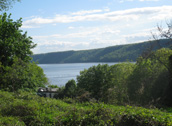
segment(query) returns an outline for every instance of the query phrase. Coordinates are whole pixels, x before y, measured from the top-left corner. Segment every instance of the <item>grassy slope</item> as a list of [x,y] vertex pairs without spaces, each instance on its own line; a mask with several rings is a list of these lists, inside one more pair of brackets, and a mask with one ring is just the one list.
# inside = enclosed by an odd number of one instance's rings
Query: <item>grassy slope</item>
[[38,125],[65,125],[75,126],[79,125],[83,126],[90,125],[96,126],[94,125],[110,125],[125,126],[123,125],[132,126],[143,126],[147,125],[151,126],[155,126],[159,125],[164,126],[172,126],[172,116],[171,109],[164,111],[156,109],[148,109],[140,107],[124,106],[117,106],[109,105],[101,103],[78,103],[71,99],[58,100],[54,99],[40,97],[34,94],[25,92],[25,93],[21,92],[16,94],[0,91],[0,126],[7,125],[33,125],[31,126]]
[[[122,62],[127,60],[132,61],[136,61],[136,60],[148,46],[155,44],[157,42],[151,42],[154,44],[150,44],[150,42],[145,42],[143,43],[134,44],[122,45],[114,46],[105,48],[88,50],[76,51],[55,52],[51,53],[42,54],[38,54],[33,56],[33,60],[43,64],[44,62],[45,64],[52,63],[72,63],[91,62]],[[161,43],[165,43],[167,41],[165,40],[161,40],[161,42],[160,42],[163,47],[166,47],[166,45]]]

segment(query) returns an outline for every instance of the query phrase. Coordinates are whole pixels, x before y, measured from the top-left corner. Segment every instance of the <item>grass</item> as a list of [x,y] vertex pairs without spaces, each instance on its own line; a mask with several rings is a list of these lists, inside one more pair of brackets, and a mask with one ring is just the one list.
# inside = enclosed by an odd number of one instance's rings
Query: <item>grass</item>
[[89,125],[96,126],[96,125],[101,126],[109,125],[116,126],[125,126],[123,125],[132,126],[172,126],[172,108],[168,108],[164,110],[156,109],[149,109],[140,107],[126,106],[119,106],[109,105],[102,103],[88,103],[90,102],[79,103],[74,100],[70,99],[63,99],[63,100],[47,98],[40,97],[33,93],[25,92],[12,93],[0,91],[0,126],[12,125],[23,126],[25,125],[30,126],[46,125],[45,126],[53,125],[66,126],[85,126]]

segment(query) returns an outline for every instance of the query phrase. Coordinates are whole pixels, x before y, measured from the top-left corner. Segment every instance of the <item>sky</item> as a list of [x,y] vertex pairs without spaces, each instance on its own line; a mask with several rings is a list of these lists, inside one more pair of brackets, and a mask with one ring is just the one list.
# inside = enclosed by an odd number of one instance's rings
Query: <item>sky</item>
[[11,9],[7,11],[8,14],[12,13],[11,19],[16,20],[22,17],[23,24],[21,28],[24,32],[27,31],[28,35],[32,37],[32,41],[38,46],[32,50],[34,54],[65,51],[72,50],[83,50],[92,49],[125,44],[129,44],[141,42],[146,41],[151,39],[151,32],[156,33],[157,29],[157,24],[165,28],[167,22],[170,22],[172,19],[172,0],[21,0],[21,2],[16,2]]

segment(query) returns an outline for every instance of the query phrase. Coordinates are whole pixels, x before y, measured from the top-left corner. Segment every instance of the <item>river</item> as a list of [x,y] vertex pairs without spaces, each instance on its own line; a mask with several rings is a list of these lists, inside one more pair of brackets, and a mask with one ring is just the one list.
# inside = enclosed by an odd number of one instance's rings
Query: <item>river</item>
[[76,80],[77,75],[79,75],[80,71],[84,70],[85,69],[89,69],[87,68],[91,67],[95,65],[102,64],[106,64],[113,65],[117,63],[66,63],[64,64],[39,64],[39,65],[44,71],[44,72],[48,79],[50,84],[60,86],[64,86],[69,80],[74,79]]

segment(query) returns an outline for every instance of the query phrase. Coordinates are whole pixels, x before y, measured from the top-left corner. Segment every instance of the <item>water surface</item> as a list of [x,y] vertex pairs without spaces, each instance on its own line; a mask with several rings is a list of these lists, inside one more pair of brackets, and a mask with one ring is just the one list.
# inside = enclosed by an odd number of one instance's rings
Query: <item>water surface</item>
[[[49,80],[50,84],[55,85],[62,86],[66,84],[69,80],[74,79],[76,80],[76,76],[79,75],[80,71],[85,70],[83,69],[87,69],[92,66],[100,64],[107,64],[105,63],[66,63],[64,64],[39,64],[39,65],[44,71],[44,72]],[[106,63],[110,65],[116,64],[117,63]]]

